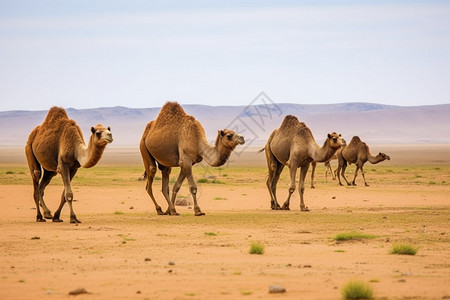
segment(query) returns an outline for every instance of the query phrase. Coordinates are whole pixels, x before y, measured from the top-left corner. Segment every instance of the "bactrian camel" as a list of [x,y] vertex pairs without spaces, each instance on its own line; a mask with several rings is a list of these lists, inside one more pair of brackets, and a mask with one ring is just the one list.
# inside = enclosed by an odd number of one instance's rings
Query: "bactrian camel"
[[[34,199],[36,206],[37,213],[36,222],[45,222],[45,219],[51,219],[55,222],[63,222],[60,218],[61,211],[66,202],[69,206],[70,210],[70,223],[80,223],[76,216],[72,206],[73,196],[73,192],[71,188],[71,182],[77,171],[81,167],[90,168],[96,165],[101,158],[104,150],[107,144],[113,141],[112,135],[109,127],[107,128],[99,124],[91,128],[91,135],[88,146],[85,145],[81,129],[74,120],[69,119],[65,109],[58,107],[52,107],[49,111],[43,123],[35,128],[30,134],[25,147],[25,152],[33,183],[34,193]],[[61,174],[64,186],[60,204],[53,216],[44,201],[44,190],[51,180],[57,173]],[[44,217],[42,215],[40,209],[40,205],[43,209]]]
[[[336,169],[333,173],[330,162],[332,160],[337,160],[337,157],[335,153],[330,159],[325,162],[324,163],[326,169],[325,172],[326,180],[329,172],[330,173],[334,181],[336,178]],[[315,170],[316,168],[317,162],[315,161],[314,160],[311,164],[312,168],[311,177],[311,188],[315,188],[314,181]],[[343,138],[344,142],[346,141]]]
[[[375,156],[371,155],[368,145],[362,141],[358,136],[354,136],[348,145],[344,147],[337,152],[338,161],[337,176],[339,181],[339,185],[343,185],[340,179],[340,171],[342,176],[348,185],[352,185],[356,186],[355,180],[360,169],[364,182],[365,186],[369,186],[366,181],[364,172],[363,168],[364,164],[368,161],[373,164],[376,164],[385,160],[390,160],[390,157],[384,153],[380,153]],[[350,184],[347,180],[345,176],[345,172],[347,165],[352,163],[356,164],[356,168],[353,180]]]
[[[197,186],[192,173],[192,166],[204,160],[211,166],[221,166],[227,161],[231,153],[238,144],[244,144],[244,138],[230,129],[219,130],[213,146],[208,143],[204,129],[198,120],[187,114],[177,102],[167,102],[162,108],[156,120],[149,122],[145,129],[140,142],[140,149],[145,169],[147,182],[146,189],[155,206],[156,211],[160,215],[164,214],[177,215],[174,203],[178,192],[185,178],[187,178],[194,204],[194,211],[196,216],[204,215],[197,202]],[[152,184],[158,167],[162,174],[162,192],[168,204],[168,210],[164,213],[156,201],[152,191]],[[180,167],[180,173],[176,182],[173,187],[171,199],[169,195],[169,176],[172,167]]]
[[[280,127],[272,132],[265,146],[260,152],[265,151],[267,161],[268,171],[267,187],[271,198],[271,208],[274,210],[282,209],[289,210],[290,200],[292,194],[295,190],[295,180],[297,169],[300,168],[300,178],[298,186],[300,197],[300,207],[301,211],[310,211],[304,202],[304,181],[311,161],[324,162],[331,158],[340,147],[345,143],[338,133],[334,132],[328,135],[322,147],[317,144],[310,129],[304,123],[299,121],[296,116],[287,115],[284,119]],[[290,181],[288,197],[281,208],[278,203],[276,193],[276,186],[284,166],[289,166],[291,183]]]

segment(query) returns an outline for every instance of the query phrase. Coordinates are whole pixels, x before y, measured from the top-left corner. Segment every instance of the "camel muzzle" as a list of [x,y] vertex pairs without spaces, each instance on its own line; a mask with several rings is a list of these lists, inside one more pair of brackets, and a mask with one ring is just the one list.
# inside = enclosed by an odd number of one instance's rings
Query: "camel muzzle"
[[110,133],[106,135],[105,139],[107,143],[112,143],[113,142],[113,138],[111,133]]

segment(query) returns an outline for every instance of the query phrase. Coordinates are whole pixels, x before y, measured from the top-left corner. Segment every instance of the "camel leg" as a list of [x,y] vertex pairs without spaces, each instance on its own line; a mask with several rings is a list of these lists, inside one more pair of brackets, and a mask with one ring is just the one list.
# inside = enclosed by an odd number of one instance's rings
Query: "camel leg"
[[154,178],[156,174],[157,168],[155,160],[155,159],[149,155],[148,160],[144,160],[144,165],[145,165],[147,181],[146,184],[146,190],[148,194],[153,202],[158,215],[162,215],[164,214],[161,208],[156,201],[156,200],[153,194],[152,188],[152,184],[154,180]]
[[147,177],[146,190],[154,204],[158,215],[162,215],[164,214],[161,208],[156,201],[155,197],[154,197],[152,189],[152,185],[154,178],[155,174],[151,175],[147,175]]
[[331,165],[329,161],[325,162],[326,171],[325,175],[326,173],[326,180],[327,178],[328,171],[332,176],[333,181],[334,180],[336,179],[336,175],[335,172],[332,171]]
[[175,207],[175,203],[176,197],[180,189],[183,182],[186,177],[183,171],[181,170],[180,169],[180,173],[173,187],[172,192],[171,200],[171,204]]
[[284,210],[290,210],[289,206],[290,204],[290,199],[292,195],[295,190],[295,180],[297,169],[298,168],[297,165],[291,163],[289,168],[291,181],[288,192],[289,192],[287,200],[284,203],[281,209]]
[[194,202],[194,208],[195,216],[201,216],[206,214],[201,211],[201,210],[198,204],[197,199],[197,186],[194,179],[192,171],[192,163],[188,158],[184,158],[182,163],[180,165],[181,169],[181,173],[184,173],[184,176],[187,177],[189,183],[190,191],[191,194]]
[[275,165],[273,169],[269,169],[269,174],[266,183],[271,199],[271,209],[274,210],[278,210],[280,209],[280,205],[278,203],[276,196],[276,189],[277,183],[279,179],[280,174],[284,166],[281,164],[277,165],[279,166]]
[[38,162],[33,153],[31,146],[27,144],[25,148],[25,152],[30,172],[32,178],[33,186],[33,198],[35,202],[37,214],[36,212],[36,222],[44,222],[46,221],[43,217],[40,210],[40,199],[39,182],[42,175],[42,171],[40,163]]
[[369,186],[369,185],[366,181],[364,172],[363,167],[363,165],[360,167],[362,176],[364,181],[365,186]]
[[276,196],[276,187],[281,173],[284,167],[284,165],[282,164],[271,154],[269,149],[266,149],[266,156],[268,167],[268,177],[266,183],[271,199],[271,209],[274,210],[278,210],[280,209],[280,205],[278,203]]
[[307,173],[309,168],[309,164],[305,164],[307,165],[301,166],[300,173],[299,185],[300,203],[300,210],[303,211],[309,211],[309,209],[304,203],[304,191],[305,189],[304,184]]
[[278,162],[275,173],[273,178],[272,185],[272,192],[273,196],[272,209],[278,210],[282,208],[280,206],[278,203],[276,196],[276,191],[278,180],[279,182],[280,175],[283,169],[284,169],[284,165]]
[[152,186],[157,169],[156,161],[154,157],[150,154],[146,147],[145,142],[141,139],[140,146],[140,150],[144,165],[145,169],[145,174],[144,178],[147,177],[146,187],[145,187],[148,194],[153,202],[158,215],[162,215],[164,214],[161,208],[156,201],[156,200],[153,194],[152,187]]
[[[356,179],[358,172],[360,168],[358,164],[356,164],[356,168],[353,180],[351,183],[351,185],[356,186]],[[350,185],[349,183],[348,185]]]
[[62,164],[59,164],[62,178],[64,185],[64,190],[61,196],[60,204],[58,208],[55,212],[53,218],[53,222],[63,222],[60,218],[61,211],[67,201],[70,211],[70,223],[81,223],[77,218],[72,205],[73,197],[73,193],[70,184],[78,169],[70,169],[66,166]]
[[45,203],[44,198],[44,191],[46,187],[50,182],[53,177],[58,173],[50,171],[44,169],[44,173],[39,185],[39,189],[40,205],[43,209],[44,213],[44,217],[47,219],[52,219],[53,217],[50,210],[48,208]]
[[[342,169],[341,174],[344,180],[346,181],[347,185],[351,185],[348,181],[345,176],[345,171],[347,167],[347,163],[344,163],[342,167]],[[344,185],[341,183],[340,181],[340,185]],[[339,171],[338,174],[339,176]]]
[[164,214],[173,215],[178,215],[174,206],[170,199],[169,184],[169,176],[171,172],[171,168],[159,164],[159,167],[161,171],[162,175],[162,192],[168,204],[168,208]]
[[[33,155],[33,160],[28,160],[28,162],[32,179],[33,185],[33,197],[35,202],[36,208],[36,222],[46,222],[46,221],[42,215],[40,209],[40,198],[39,183],[41,176],[41,167],[37,160],[34,160],[34,156]],[[28,159],[28,154],[27,157]]]
[[344,186],[343,185],[341,181],[340,175],[341,173],[342,168],[343,170],[343,165],[346,164],[344,160],[343,162],[340,158],[338,161],[338,165],[335,171],[337,176],[338,181],[340,186]]
[[[314,176],[317,163],[317,162],[314,161],[310,164],[312,165],[311,180],[311,188],[313,189],[315,188],[314,183]],[[326,174],[327,176],[327,172],[326,170]]]

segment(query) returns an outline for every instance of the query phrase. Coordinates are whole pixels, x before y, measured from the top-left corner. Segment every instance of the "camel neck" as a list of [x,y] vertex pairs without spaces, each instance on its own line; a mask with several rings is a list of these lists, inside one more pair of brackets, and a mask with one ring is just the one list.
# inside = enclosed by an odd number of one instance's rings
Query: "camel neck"
[[92,142],[93,138],[92,135],[88,146],[87,148],[85,145],[81,145],[79,153],[79,160],[78,158],[80,165],[84,168],[90,168],[96,165],[101,158],[106,145],[105,143],[105,146],[100,146],[96,145],[93,141]]
[[334,155],[337,150],[337,148],[335,149],[330,147],[328,141],[328,139],[321,148],[316,142],[312,151],[312,155],[311,155],[314,161],[319,162],[323,162],[327,161]]
[[228,159],[233,149],[228,148],[223,146],[219,144],[217,138],[216,141],[215,146],[210,145],[206,140],[202,143],[201,148],[201,155],[204,160],[210,165],[215,167],[220,166],[222,166]]
[[381,161],[383,160],[378,156],[374,156],[369,153],[368,154],[368,161],[372,164],[376,164],[380,162]]

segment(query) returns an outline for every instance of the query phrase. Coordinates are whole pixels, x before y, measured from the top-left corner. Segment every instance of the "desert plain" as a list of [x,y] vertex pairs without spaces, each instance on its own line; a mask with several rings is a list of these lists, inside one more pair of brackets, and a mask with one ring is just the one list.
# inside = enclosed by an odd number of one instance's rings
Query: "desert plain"
[[[370,186],[365,187],[360,175],[356,180],[358,186],[340,186],[329,176],[325,178],[324,164],[319,164],[316,172],[315,189],[310,188],[310,170],[306,181],[305,200],[310,212],[300,212],[298,190],[293,195],[290,211],[272,211],[265,183],[267,174],[264,156],[249,148],[233,155],[227,164],[219,168],[212,168],[202,164],[196,166],[194,172],[199,184],[199,204],[205,216],[195,217],[187,184],[179,192],[178,216],[158,216],[140,178],[143,168],[137,147],[108,147],[101,162],[93,169],[80,169],[73,181],[75,197],[74,207],[81,224],[70,224],[67,205],[62,213],[63,223],[35,223],[36,210],[32,196],[32,184],[22,147],[0,147],[0,299],[337,299],[341,299],[341,289],[348,281],[356,279],[368,283],[374,292],[373,299],[450,299],[450,147],[446,144],[370,145],[373,153],[386,152],[392,159],[376,165],[365,164],[366,178]],[[63,185],[58,175],[46,189],[45,200],[53,212],[59,203]],[[418,249],[415,255],[389,254],[394,244],[407,244]],[[278,185],[278,200],[282,203],[287,196],[288,172],[285,168]],[[373,236],[369,239],[338,241],[334,238],[341,233],[361,233]],[[160,191],[161,179],[154,182],[155,197],[164,210],[167,206]],[[252,242],[258,242],[264,246],[264,254],[249,254]],[[277,294],[269,293],[269,286],[282,286],[287,291]],[[347,179],[353,178],[354,164],[347,168]],[[171,179],[178,175],[179,169],[172,169]],[[86,291],[77,295],[68,294],[78,289]]]

